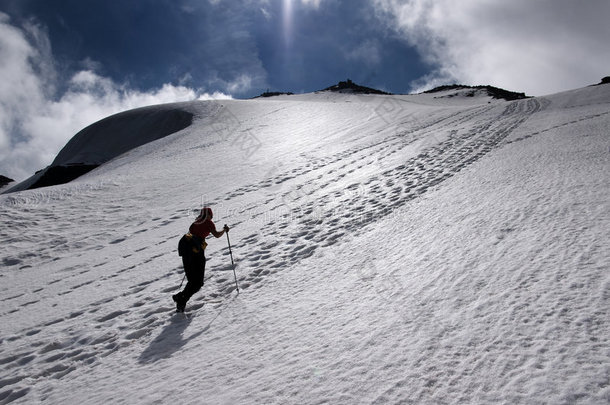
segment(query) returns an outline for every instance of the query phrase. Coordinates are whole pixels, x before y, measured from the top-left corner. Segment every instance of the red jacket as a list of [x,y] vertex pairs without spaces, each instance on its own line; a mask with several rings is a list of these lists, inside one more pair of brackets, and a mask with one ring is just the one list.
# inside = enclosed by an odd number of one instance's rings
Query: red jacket
[[200,215],[191,225],[189,229],[189,232],[194,235],[198,236],[204,239],[211,233],[217,233],[215,225],[212,221],[213,214],[211,208],[203,208]]

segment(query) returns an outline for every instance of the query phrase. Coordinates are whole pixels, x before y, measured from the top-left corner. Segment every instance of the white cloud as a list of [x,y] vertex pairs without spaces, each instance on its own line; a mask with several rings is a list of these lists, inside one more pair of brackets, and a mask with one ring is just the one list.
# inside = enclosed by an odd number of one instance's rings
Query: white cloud
[[[88,125],[111,114],[141,106],[187,100],[230,98],[227,94],[216,92],[211,94],[180,85],[165,84],[160,88],[144,92],[135,90],[97,74],[92,70],[82,70],[73,75],[66,85],[67,89],[60,95],[55,94],[58,82],[48,37],[43,29],[31,23],[21,28],[11,25],[9,17],[0,12],[0,105],[0,174],[19,180],[48,165],[63,146],[76,132]],[[86,60],[83,65],[91,67],[98,66],[94,61]]]
[[246,74],[242,74],[234,80],[228,83],[227,87],[230,92],[234,93],[239,92],[243,92],[247,91],[251,89],[253,80],[251,76]]
[[345,50],[345,54],[347,59],[364,62],[367,66],[375,66],[381,63],[380,45],[377,40],[370,39],[363,42],[353,49]]
[[273,16],[272,15],[270,11],[269,11],[264,7],[260,7],[260,11],[263,15],[264,17],[267,21],[271,21]]
[[249,91],[257,86],[264,86],[265,81],[264,74],[255,71],[258,69],[252,69],[253,73],[243,73],[236,75],[236,77],[231,80],[226,80],[220,77],[218,73],[210,74],[207,81],[208,85],[212,87],[225,89],[229,94],[244,93]]
[[607,50],[607,40],[610,36],[610,24],[606,23],[610,11],[610,2],[603,0],[580,2],[569,0],[511,0],[462,0],[458,2],[447,0],[373,0],[379,16],[387,21],[417,48],[426,61],[437,67],[435,72],[414,83],[415,87],[427,87],[440,82],[455,81],[467,84],[490,84],[535,95],[541,95],[583,86],[597,82],[602,77],[607,75],[610,64],[610,54]]

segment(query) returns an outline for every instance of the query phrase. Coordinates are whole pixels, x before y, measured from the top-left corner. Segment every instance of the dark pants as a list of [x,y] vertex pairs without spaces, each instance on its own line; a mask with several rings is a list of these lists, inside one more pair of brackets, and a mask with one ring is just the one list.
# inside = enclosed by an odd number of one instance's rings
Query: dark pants
[[183,264],[187,279],[187,283],[183,291],[179,293],[180,299],[185,305],[194,293],[199,291],[203,285],[204,281],[205,266],[206,260],[203,252],[198,254],[189,254],[182,256]]

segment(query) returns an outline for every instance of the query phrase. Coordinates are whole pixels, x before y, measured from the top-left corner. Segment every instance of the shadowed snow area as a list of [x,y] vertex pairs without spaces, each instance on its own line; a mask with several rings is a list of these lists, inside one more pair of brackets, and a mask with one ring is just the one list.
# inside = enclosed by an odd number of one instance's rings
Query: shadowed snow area
[[193,114],[188,111],[188,104],[183,104],[182,110],[179,104],[171,104],[141,108],[120,113],[99,121],[76,134],[59,153],[51,165],[63,165],[83,162],[101,164],[125,152],[143,144],[156,140],[183,129],[191,125]]
[[28,179],[12,188],[11,192],[66,183],[78,177],[104,163],[132,149],[152,141],[159,139],[188,127],[192,123],[193,115],[188,109],[188,104],[182,103],[176,103],[135,109],[113,115],[97,122],[80,131],[61,150],[50,166]]
[[[68,403],[353,404],[357,403],[472,404],[597,404],[610,402],[610,256],[608,252],[610,221],[610,84],[542,97],[511,101],[496,100],[482,94],[363,95],[325,92],[250,100],[197,101],[179,107],[193,115],[192,125],[119,155],[69,184],[1,195],[0,312],[0,403]],[[237,295],[226,238],[208,240],[205,286],[189,301],[185,314],[175,314],[171,294],[176,293],[183,275],[176,243],[203,204],[212,206],[217,227],[228,224],[240,291]],[[66,162],[91,159],[80,153],[76,143],[61,151]],[[124,135],[100,141],[101,155]]]

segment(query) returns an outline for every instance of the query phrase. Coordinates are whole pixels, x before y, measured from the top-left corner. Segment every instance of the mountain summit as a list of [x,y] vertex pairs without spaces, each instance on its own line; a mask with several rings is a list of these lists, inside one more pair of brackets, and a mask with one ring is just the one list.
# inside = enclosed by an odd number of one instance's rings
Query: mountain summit
[[349,78],[345,81],[341,81],[337,84],[326,88],[320,91],[326,91],[339,93],[360,94],[371,94],[388,95],[392,94],[380,90],[367,87],[359,85],[353,82]]

